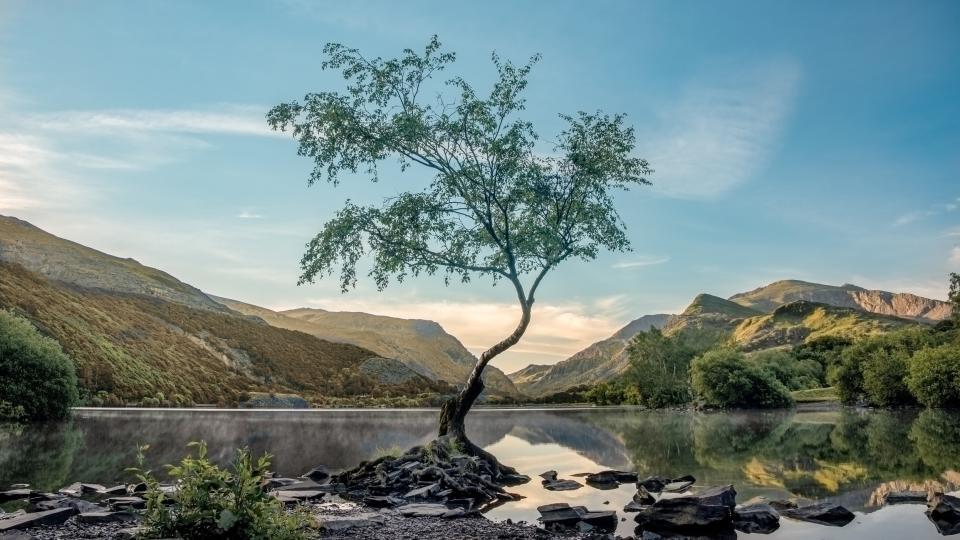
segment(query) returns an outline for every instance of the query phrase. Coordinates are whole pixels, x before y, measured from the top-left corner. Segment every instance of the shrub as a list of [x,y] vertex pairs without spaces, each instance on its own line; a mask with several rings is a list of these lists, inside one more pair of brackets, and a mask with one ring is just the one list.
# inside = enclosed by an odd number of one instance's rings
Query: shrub
[[77,380],[74,366],[56,341],[41,335],[29,321],[8,311],[0,310],[0,395],[7,404],[4,410],[16,410],[21,412],[24,419],[35,420],[65,418],[78,400]]
[[928,407],[953,407],[960,406],[960,347],[949,345],[945,345],[940,347],[923,349],[917,352],[911,360],[907,382],[910,390],[919,402]]
[[313,523],[307,512],[300,510],[288,514],[281,503],[263,489],[270,463],[269,456],[265,455],[254,461],[248,449],[238,449],[230,471],[223,469],[209,461],[205,442],[189,444],[197,449],[196,456],[188,455],[176,466],[168,465],[169,473],[178,483],[173,505],[165,505],[165,496],[157,480],[150,472],[143,469],[143,447],[138,454],[139,467],[133,470],[140,481],[149,486],[145,496],[147,502],[143,523],[146,538],[162,538],[175,537],[187,540],[221,539],[296,540],[305,537],[303,530]]
[[717,350],[708,352],[694,360],[691,367],[691,380],[693,392],[700,403],[708,407],[729,408],[769,408],[786,407],[792,405],[793,401],[787,388],[768,372],[747,361],[743,354],[732,350]]
[[888,349],[881,348],[868,354],[862,363],[861,370],[863,379],[862,386],[863,392],[868,402],[876,406],[887,407],[913,403],[914,400],[910,393],[906,382],[909,357],[909,352],[902,348]]
[[783,351],[770,350],[756,353],[749,356],[748,361],[774,377],[790,390],[797,390],[824,387],[823,367],[818,361],[808,358],[798,358],[793,354]]

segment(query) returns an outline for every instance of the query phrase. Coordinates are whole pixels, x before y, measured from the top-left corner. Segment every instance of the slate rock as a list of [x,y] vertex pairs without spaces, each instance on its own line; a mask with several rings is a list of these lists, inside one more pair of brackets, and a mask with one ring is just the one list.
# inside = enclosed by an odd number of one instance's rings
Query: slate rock
[[646,529],[658,529],[679,530],[718,528],[731,525],[733,512],[730,507],[723,504],[707,504],[694,496],[687,496],[657,500],[653,505],[641,507],[634,520]]
[[359,529],[378,527],[382,526],[386,520],[384,516],[374,513],[366,513],[351,517],[340,517],[332,516],[324,517],[320,525],[321,528],[331,532],[336,532]]
[[463,516],[467,513],[461,508],[449,508],[442,504],[432,503],[410,503],[397,508],[398,513],[406,517],[432,517],[451,518]]
[[312,491],[304,490],[296,491],[279,490],[271,492],[275,497],[285,499],[291,499],[295,501],[313,501],[322,499],[326,494],[320,491]]
[[101,493],[105,495],[114,496],[119,496],[128,494],[127,486],[121,485],[117,485],[111,487],[105,488]]
[[81,495],[82,494],[86,494],[103,493],[107,488],[104,486],[99,484],[81,483],[79,485]]
[[291,478],[277,477],[272,478],[268,479],[264,482],[264,488],[268,490],[272,490],[282,488],[291,485],[296,484],[301,481],[299,480]]
[[567,479],[555,480],[549,481],[545,480],[541,483],[545,489],[551,491],[566,491],[575,490],[583,487],[583,485],[575,480]]
[[380,495],[382,496],[368,496],[363,498],[362,502],[368,506],[375,508],[388,508],[402,505],[406,503],[405,500],[397,497]]
[[77,513],[73,508],[66,507],[40,512],[27,513],[15,518],[0,520],[0,532],[18,529],[23,529],[41,526],[59,525],[65,522],[71,517]]
[[329,481],[331,476],[328,469],[322,465],[318,465],[302,476],[316,482],[324,482]]
[[780,515],[770,504],[758,503],[739,507],[734,510],[733,521],[733,525],[736,530],[746,533],[769,534],[773,532],[779,528]]
[[106,511],[102,512],[87,512],[79,514],[77,517],[78,522],[85,524],[100,524],[126,522],[134,522],[139,519],[139,515],[126,511]]
[[928,504],[927,517],[933,522],[940,534],[945,535],[951,535],[960,533],[960,498],[954,496],[943,494],[937,494]]
[[637,488],[644,488],[647,492],[654,493],[659,493],[668,482],[668,480],[659,476],[649,476],[644,479],[637,482]]
[[855,518],[854,514],[842,506],[827,502],[824,502],[815,504],[786,510],[782,511],[782,515],[793,519],[821,524],[831,526],[845,526]]
[[18,489],[13,489],[1,492],[0,493],[0,503],[16,500],[26,499],[35,493],[33,490],[26,488],[22,488]]
[[23,531],[15,530],[10,530],[12,531],[0,532],[0,540],[37,540],[37,537],[33,536],[33,535]]
[[718,505],[728,506],[732,511],[736,505],[736,491],[732,485],[726,485],[724,486],[711,487],[699,491],[693,495],[703,504]]
[[674,480],[664,485],[660,492],[678,493],[687,491],[691,487],[695,481],[693,480],[681,479],[677,479],[679,480]]
[[652,504],[656,502],[656,498],[651,494],[644,488],[644,487],[640,486],[637,491],[632,497],[632,501],[638,504],[643,505],[647,505]]
[[109,498],[105,501],[110,507],[115,509],[124,508],[129,508],[140,509],[145,508],[146,504],[145,500],[139,497],[131,496],[125,497],[113,497]]
[[885,504],[894,504],[927,503],[929,497],[927,491],[899,491],[897,492],[891,492],[887,494],[884,500]]
[[558,473],[554,470],[550,470],[545,472],[538,475],[545,481],[553,481],[557,480]]
[[435,493],[439,490],[439,484],[435,483],[427,485],[409,491],[403,495],[403,499],[425,500],[429,499]]

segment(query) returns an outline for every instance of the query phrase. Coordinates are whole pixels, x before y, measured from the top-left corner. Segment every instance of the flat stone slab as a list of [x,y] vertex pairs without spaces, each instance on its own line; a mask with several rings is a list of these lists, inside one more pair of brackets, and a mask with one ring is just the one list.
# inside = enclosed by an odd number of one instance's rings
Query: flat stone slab
[[27,488],[22,488],[20,489],[14,489],[0,492],[0,503],[15,500],[27,499],[36,492]]
[[450,518],[463,516],[466,512],[461,508],[449,508],[442,504],[430,503],[412,503],[398,507],[397,510],[400,514],[406,517],[435,517]]
[[41,512],[27,513],[15,518],[0,520],[0,532],[19,529],[48,525],[59,525],[65,522],[71,517],[77,513],[75,509],[67,507]]
[[322,519],[321,528],[330,531],[344,531],[354,529],[360,529],[377,527],[382,526],[385,522],[385,517],[375,513],[360,514],[362,515],[347,518],[333,517],[326,517]]
[[845,526],[855,518],[854,514],[842,506],[827,502],[823,502],[807,506],[784,510],[781,514],[792,519],[811,522],[831,526]]
[[678,481],[673,481],[666,484],[662,487],[660,491],[663,492],[678,493],[687,491],[695,482],[691,480],[680,480]]
[[145,508],[146,504],[145,500],[139,497],[132,497],[116,497],[108,498],[105,502],[113,508],[125,508],[127,507],[137,509]]
[[291,499],[299,501],[312,501],[322,499],[325,495],[325,493],[320,491],[306,491],[308,490],[298,491],[279,490],[272,493],[275,497],[285,499]]
[[560,480],[545,480],[541,483],[545,489],[551,491],[567,491],[579,489],[583,487],[583,484],[571,479],[564,479]]
[[888,493],[884,500],[885,504],[909,504],[913,503],[918,504],[926,504],[928,500],[928,493],[925,491],[900,491]]
[[779,528],[780,515],[773,507],[768,504],[762,503],[740,506],[734,510],[733,523],[735,529],[744,533],[769,534],[773,532]]

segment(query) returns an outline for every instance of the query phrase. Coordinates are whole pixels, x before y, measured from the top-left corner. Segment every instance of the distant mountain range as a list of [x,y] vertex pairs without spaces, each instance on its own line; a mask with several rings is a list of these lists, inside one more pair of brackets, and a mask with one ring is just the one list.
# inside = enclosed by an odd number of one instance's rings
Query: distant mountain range
[[[168,398],[176,394],[197,402],[232,403],[246,392],[265,391],[301,394],[314,400],[362,395],[389,396],[452,392],[452,386],[463,382],[477,359],[454,337],[433,321],[304,308],[278,312],[239,301],[212,296],[162,271],[54,236],[20,219],[0,216],[0,306],[28,316],[43,332],[57,339],[76,361],[82,386],[91,395],[101,392],[110,399],[127,403],[162,393]],[[540,396],[576,386],[612,380],[628,369],[627,344],[639,332],[659,327],[668,335],[688,329],[705,329],[724,333],[746,352],[792,345],[823,335],[864,335],[946,319],[952,310],[948,303],[908,294],[869,290],[851,285],[834,286],[790,280],[778,282],[725,299],[707,294],[697,295],[683,313],[647,315],[634,320],[609,337],[554,365],[531,365],[507,376],[489,365],[486,371],[487,396]]]
[[[135,260],[116,257],[55,236],[17,218],[0,216],[0,308],[12,309],[30,318],[42,331],[58,340],[76,361],[82,387],[91,395],[102,392],[110,399],[128,403],[161,393],[167,398],[178,395],[199,403],[231,403],[244,393],[260,391],[296,393],[315,399],[361,395],[388,396],[452,392],[450,384],[464,381],[474,357],[435,322],[303,309],[283,314],[236,301],[216,298],[157,269],[142,265]],[[501,371],[489,370],[488,395],[518,396],[517,390]]]
[[690,329],[708,330],[725,334],[743,350],[750,351],[793,345],[824,335],[856,336],[883,332],[921,323],[931,323],[948,318],[952,309],[949,303],[908,294],[864,289],[853,285],[833,286],[794,280],[775,282],[763,287],[725,299],[707,294],[697,295],[686,309],[679,315],[651,315],[635,320],[609,338],[593,344],[569,358],[551,366],[532,365],[508,375],[521,392],[533,396],[540,396],[561,391],[575,386],[609,381],[624,373],[630,363],[626,349],[631,337],[654,326],[669,335]]

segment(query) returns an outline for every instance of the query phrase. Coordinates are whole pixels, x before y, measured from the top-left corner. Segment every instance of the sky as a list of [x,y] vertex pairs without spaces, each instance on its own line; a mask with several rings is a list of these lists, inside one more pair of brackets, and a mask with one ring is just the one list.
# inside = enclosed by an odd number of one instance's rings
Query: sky
[[557,114],[581,110],[626,113],[637,134],[636,155],[651,161],[653,185],[616,196],[634,251],[561,266],[541,287],[532,323],[523,341],[493,364],[509,372],[531,363],[555,363],[643,314],[679,312],[700,291],[726,296],[781,279],[799,279],[945,297],[947,272],[960,270],[960,2],[619,1],[435,2],[184,1],[98,2],[2,0],[0,4],[0,214],[18,216],[54,234],[167,271],[202,290],[272,308],[313,307],[437,320],[476,354],[510,332],[520,314],[510,289],[483,281],[446,287],[437,279],[421,278],[379,292],[369,281],[342,295],[335,280],[296,286],[303,247],[345,201],[375,202],[429,179],[417,169],[393,173],[375,186],[355,177],[336,187],[306,182],[312,163],[296,154],[296,142],[267,128],[264,115],[271,106],[317,91],[343,90],[340,74],[321,70],[322,48],[326,42],[342,42],[372,56],[391,57],[407,47],[420,49],[434,33],[459,59],[448,71],[484,88],[492,79],[491,51],[520,63],[541,52],[528,89],[527,117],[547,140],[562,127]]

